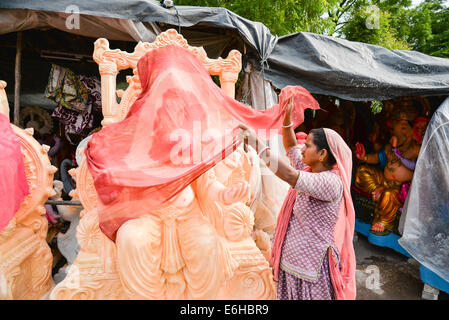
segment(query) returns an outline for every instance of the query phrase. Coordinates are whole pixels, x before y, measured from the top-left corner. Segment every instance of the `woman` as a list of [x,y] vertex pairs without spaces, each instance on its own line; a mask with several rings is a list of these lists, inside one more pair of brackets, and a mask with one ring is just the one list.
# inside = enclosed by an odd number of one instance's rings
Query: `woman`
[[242,131],[241,139],[246,141],[258,151],[259,155],[278,177],[290,184],[291,188],[277,221],[276,233],[270,261],[274,270],[274,278],[278,283],[278,299],[355,299],[355,258],[352,243],[354,228],[354,210],[350,193],[350,185],[352,162],[351,150],[337,133],[330,129],[315,129],[310,132],[303,147],[298,146],[291,120],[293,106],[291,102],[287,108],[282,128],[283,143],[293,167],[274,156],[252,129],[240,124]]

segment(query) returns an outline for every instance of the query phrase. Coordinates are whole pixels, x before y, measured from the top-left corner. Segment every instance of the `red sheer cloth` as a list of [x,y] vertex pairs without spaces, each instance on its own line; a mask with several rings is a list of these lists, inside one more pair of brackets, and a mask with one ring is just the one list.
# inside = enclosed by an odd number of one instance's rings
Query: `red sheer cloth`
[[126,221],[140,216],[156,208],[185,188],[194,180],[232,152],[238,145],[238,123],[241,122],[255,129],[261,138],[267,138],[279,132],[285,112],[285,108],[290,98],[294,99],[295,107],[292,116],[295,127],[303,122],[305,108],[319,109],[318,103],[303,87],[286,87],[280,94],[280,103],[265,111],[255,110],[227,96],[214,82],[198,58],[185,49],[174,45],[170,45],[147,52],[138,62],[138,71],[142,87],[142,92],[123,121],[109,125],[93,135],[85,151],[89,170],[93,178],[99,198],[98,209],[100,228],[110,239],[115,240],[116,231]]
[[19,208],[21,203],[29,192],[20,145],[20,141],[14,132],[11,126],[8,118],[4,115],[0,113],[0,191],[0,232],[7,226]]

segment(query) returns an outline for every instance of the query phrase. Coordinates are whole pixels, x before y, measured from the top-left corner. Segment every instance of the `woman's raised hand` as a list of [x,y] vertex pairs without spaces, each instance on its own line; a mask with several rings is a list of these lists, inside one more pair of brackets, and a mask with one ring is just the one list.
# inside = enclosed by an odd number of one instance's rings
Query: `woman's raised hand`
[[292,111],[294,108],[294,98],[292,97],[288,99],[290,100],[289,101],[286,108],[286,114],[290,116],[291,116],[292,112]]

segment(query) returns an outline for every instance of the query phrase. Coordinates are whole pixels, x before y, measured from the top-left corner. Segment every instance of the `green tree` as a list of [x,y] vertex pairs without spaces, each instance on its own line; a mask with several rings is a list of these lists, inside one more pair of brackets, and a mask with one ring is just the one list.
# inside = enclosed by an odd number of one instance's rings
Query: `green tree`
[[301,31],[312,32],[345,38],[349,40],[375,44],[391,49],[412,49],[436,56],[449,57],[449,9],[443,5],[444,0],[426,0],[413,9],[411,0],[249,0],[176,0],[176,5],[189,5],[214,7],[219,6],[224,7],[247,19],[254,21],[260,21],[268,27],[272,33],[280,36]]
[[280,36],[296,32],[303,31],[326,34],[333,30],[334,24],[330,17],[323,16],[327,11],[329,7],[336,6],[339,0],[316,0],[312,1],[308,0],[231,0],[227,1],[223,0],[177,0],[176,5],[190,5],[214,7],[219,6],[224,7],[237,14],[252,21],[259,21],[266,25],[272,33]]
[[425,1],[429,6],[431,14],[431,35],[426,42],[416,49],[427,54],[440,57],[449,58],[449,7],[445,7],[442,3],[444,1]]
[[[347,19],[342,23],[341,34],[348,40],[368,43],[382,46],[389,49],[412,49],[406,40],[406,36],[409,32],[408,29],[401,32],[395,28],[395,24],[399,25],[398,21],[404,17],[404,11],[400,10],[403,8],[397,4],[389,4],[388,1],[381,1],[377,2],[371,1],[357,1],[349,10]],[[402,1],[402,6],[411,5],[411,0]]]

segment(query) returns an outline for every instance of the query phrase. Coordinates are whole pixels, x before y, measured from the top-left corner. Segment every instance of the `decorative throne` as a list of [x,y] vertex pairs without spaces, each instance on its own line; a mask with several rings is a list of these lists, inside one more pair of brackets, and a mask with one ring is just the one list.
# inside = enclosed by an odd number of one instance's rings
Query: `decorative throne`
[[[26,197],[8,226],[0,232],[0,299],[42,299],[49,293],[54,284],[51,276],[52,272],[52,253],[46,241],[48,225],[45,215],[46,211],[44,207],[45,201],[56,192],[53,189],[53,175],[58,169],[51,165],[47,154],[49,146],[39,144],[33,137],[33,128],[23,129],[11,124],[15,133],[20,139],[23,158],[30,193]],[[6,82],[0,80],[0,111],[9,118],[9,109],[5,91]]]
[[[79,168],[71,170],[70,174],[76,177],[77,189],[72,192],[71,196],[78,196],[84,208],[77,231],[77,236],[81,249],[66,278],[54,288],[50,295],[50,299],[131,299],[126,293],[120,275],[117,258],[117,246],[100,231],[97,210],[97,196],[91,175],[88,170],[83,150],[80,150],[83,157]],[[231,51],[226,59],[209,59],[203,47],[191,47],[183,37],[172,29],[159,35],[153,43],[138,42],[133,53],[128,53],[117,49],[111,50],[106,39],[101,38],[96,41],[93,57],[98,64],[101,77],[102,95],[103,127],[124,119],[130,107],[136,100],[140,93],[141,89],[137,66],[139,59],[150,50],[172,44],[178,45],[190,51],[198,57],[211,75],[218,75],[224,92],[234,98],[235,86],[241,67],[241,54],[235,50]],[[216,204],[217,219],[212,223],[218,235],[225,239],[226,245],[238,266],[231,276],[211,299],[275,299],[275,289],[271,269],[268,262],[252,237],[261,240],[254,232],[254,214],[246,203],[238,202],[228,206]],[[134,76],[127,76],[128,87],[125,91],[116,89],[116,77],[119,71],[132,67]],[[248,180],[248,175],[240,174],[241,179]],[[117,96],[122,99],[117,104]]]

